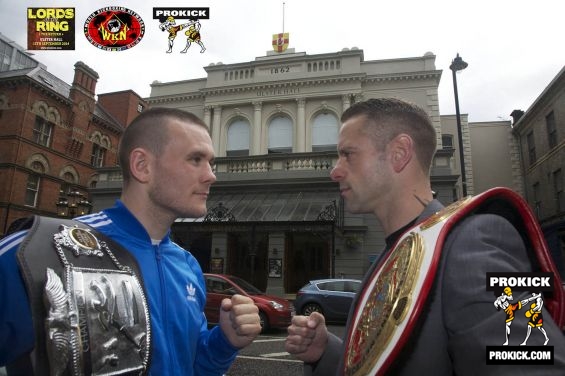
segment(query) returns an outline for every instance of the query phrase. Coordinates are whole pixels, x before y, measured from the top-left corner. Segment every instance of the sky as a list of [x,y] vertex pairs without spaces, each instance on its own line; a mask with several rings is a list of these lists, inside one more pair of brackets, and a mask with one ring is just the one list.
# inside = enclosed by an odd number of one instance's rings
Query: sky
[[[436,69],[443,71],[439,87],[440,115],[455,114],[455,107],[452,74],[448,67],[458,53],[469,66],[456,75],[461,114],[468,114],[470,122],[510,120],[510,113],[515,109],[527,110],[565,65],[565,50],[563,20],[565,0],[543,0],[536,2],[529,0],[394,0],[352,0],[344,1],[322,0],[209,0],[179,1],[115,0],[110,2],[99,0],[62,1],[42,0],[0,0],[0,32],[20,45],[27,47],[27,7],[75,7],[76,48],[72,51],[30,51],[35,59],[46,65],[48,71],[70,84],[73,78],[75,62],[82,61],[98,73],[97,94],[131,89],[144,98],[150,95],[150,84],[155,81],[166,82],[187,80],[206,77],[205,66],[220,62],[227,64],[253,61],[271,50],[272,33],[290,32],[289,48],[312,55],[340,51],[344,48],[356,47],[363,50],[365,61],[423,56],[428,51],[436,56]],[[100,50],[89,43],[83,35],[84,22],[89,15],[104,6],[123,6],[136,12],[145,22],[145,35],[139,44],[127,50],[116,52]],[[201,21],[201,37],[207,49],[203,54],[197,45],[193,45],[186,54],[181,54],[185,39],[183,33],[176,38],[173,53],[167,54],[167,33],[160,30],[158,20],[153,19],[153,7],[209,7],[211,18]]]

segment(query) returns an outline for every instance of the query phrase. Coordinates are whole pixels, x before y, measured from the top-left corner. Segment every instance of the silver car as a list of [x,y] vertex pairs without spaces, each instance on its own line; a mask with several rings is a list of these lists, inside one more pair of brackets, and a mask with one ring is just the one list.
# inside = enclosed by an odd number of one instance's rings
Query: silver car
[[298,291],[294,303],[297,314],[309,315],[313,312],[320,312],[328,322],[346,322],[348,313],[354,297],[359,290],[361,285],[361,281],[356,279],[321,279],[319,280],[312,280]]

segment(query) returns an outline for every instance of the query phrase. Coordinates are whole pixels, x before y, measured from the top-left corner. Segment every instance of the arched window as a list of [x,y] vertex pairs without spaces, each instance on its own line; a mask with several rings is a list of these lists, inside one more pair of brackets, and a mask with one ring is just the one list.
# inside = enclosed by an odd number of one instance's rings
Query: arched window
[[45,173],[45,166],[40,161],[36,160],[34,160],[31,164],[31,169],[39,173]]
[[33,141],[41,145],[49,147],[51,143],[52,135],[54,126],[52,122],[50,122],[43,117],[39,116],[36,116],[33,132]]
[[65,180],[67,182],[74,182],[74,175],[70,172],[68,171],[63,174],[63,180]]
[[226,152],[227,156],[245,156],[249,155],[250,133],[250,126],[249,122],[245,119],[237,119],[230,124],[228,128],[227,143],[227,150]]
[[293,128],[292,122],[287,116],[278,116],[271,119],[268,129],[268,153],[288,153],[292,152]]
[[35,173],[40,174],[44,174],[49,172],[49,163],[46,157],[39,153],[38,153],[31,155],[26,161],[26,167],[34,171]]
[[336,150],[338,131],[338,119],[333,113],[319,113],[314,119],[312,129],[312,151],[319,151]]
[[60,186],[60,195],[63,195],[68,193],[72,191],[74,189],[72,188],[74,184],[78,183],[78,180],[74,173],[73,175],[74,169],[72,173],[71,171],[72,167],[68,166],[64,169],[67,171],[62,171],[62,172],[61,176],[64,181]]
[[95,167],[103,167],[105,163],[105,159],[106,153],[110,146],[110,141],[108,136],[103,135],[96,131],[91,136],[92,145],[91,158],[91,165]]

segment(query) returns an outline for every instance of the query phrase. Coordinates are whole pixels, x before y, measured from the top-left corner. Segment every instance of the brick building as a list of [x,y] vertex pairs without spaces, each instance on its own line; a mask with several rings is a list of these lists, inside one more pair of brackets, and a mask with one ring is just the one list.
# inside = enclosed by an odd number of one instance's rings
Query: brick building
[[[29,56],[24,49],[0,34],[0,62],[10,62],[1,66],[0,81],[0,236],[6,234],[17,220],[35,214],[51,216],[60,215],[75,215],[88,210],[90,205],[88,189],[96,186],[98,179],[96,168],[117,166],[117,146],[124,127],[147,104],[133,91],[126,91],[99,95],[103,99],[97,102],[95,92],[98,76],[95,71],[82,62],[76,62],[72,86],[67,84],[47,71],[45,66]],[[108,104],[106,109],[102,103]]]

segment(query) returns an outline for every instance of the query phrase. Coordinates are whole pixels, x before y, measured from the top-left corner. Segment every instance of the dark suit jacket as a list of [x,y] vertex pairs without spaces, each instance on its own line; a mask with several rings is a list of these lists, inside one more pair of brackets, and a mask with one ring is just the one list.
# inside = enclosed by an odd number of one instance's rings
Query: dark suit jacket
[[[500,216],[492,214],[478,214],[466,218],[456,225],[446,239],[433,286],[418,324],[387,375],[513,375],[565,375],[565,337],[545,310],[543,327],[549,338],[548,346],[553,346],[555,362],[553,366],[527,365],[486,365],[486,346],[500,346],[505,342],[506,316],[503,311],[497,311],[494,305],[496,297],[492,291],[486,291],[486,272],[528,272],[532,268],[525,246],[515,227],[507,220]],[[344,349],[341,339],[331,334],[328,345],[319,362],[315,364],[305,364],[305,375],[322,376],[342,374]],[[516,317],[512,323],[509,345],[519,345],[526,338],[528,319],[524,316],[525,310],[516,311]],[[545,339],[542,333],[534,327],[526,346],[543,345]],[[417,221],[425,219],[443,207],[439,201],[434,200],[425,209]],[[532,295],[526,292],[522,294],[515,292],[513,303]],[[364,284],[372,273],[378,261],[366,273]],[[350,319],[347,324],[348,330],[351,324]]]

